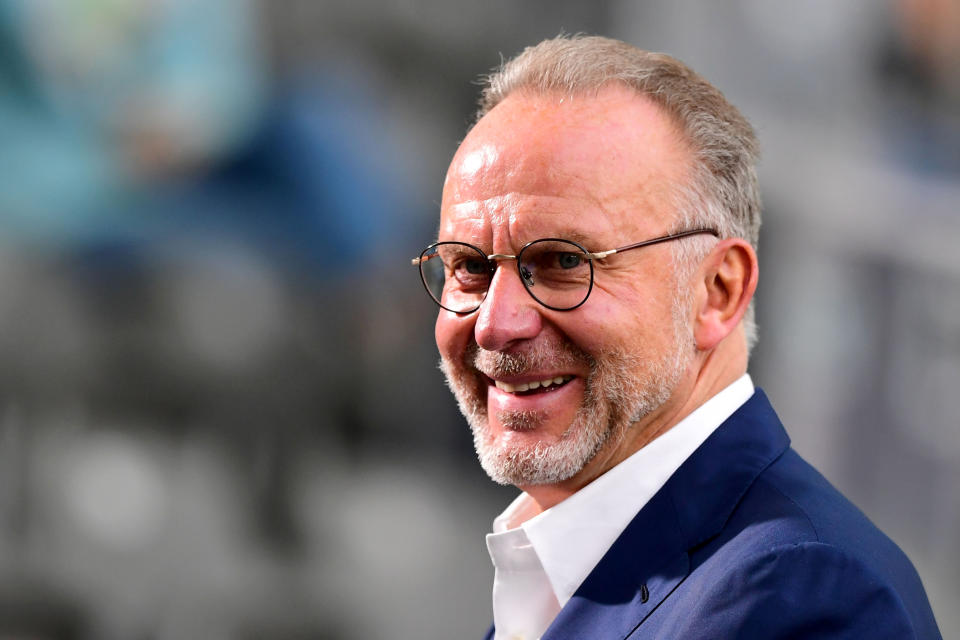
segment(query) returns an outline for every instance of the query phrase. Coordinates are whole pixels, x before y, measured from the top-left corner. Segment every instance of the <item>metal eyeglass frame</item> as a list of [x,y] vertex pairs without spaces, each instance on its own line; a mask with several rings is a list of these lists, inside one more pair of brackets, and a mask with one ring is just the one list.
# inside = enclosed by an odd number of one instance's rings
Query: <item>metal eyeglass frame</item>
[[[602,260],[614,254],[700,234],[709,234],[719,238],[721,234],[716,229],[708,228],[686,230],[604,251],[590,252],[577,242],[560,238],[541,238],[525,244],[516,255],[504,254],[486,254],[478,248],[468,243],[453,241],[443,241],[434,243],[425,248],[417,258],[413,258],[411,262],[413,266],[418,266],[422,282],[430,298],[440,307],[451,312],[464,315],[472,313],[481,306],[489,290],[489,286],[475,307],[465,311],[458,311],[445,307],[431,292],[424,275],[422,265],[427,261],[440,255],[436,253],[426,257],[427,252],[438,246],[446,244],[455,244],[464,245],[473,249],[486,258],[492,277],[498,260],[516,260],[518,272],[525,289],[536,302],[549,309],[557,311],[570,311],[584,304],[589,297],[594,283],[594,273],[593,260]],[[576,305],[569,307],[556,307],[546,304],[535,296],[527,284],[530,278],[529,272],[525,274],[525,270],[519,259],[529,246],[546,241],[564,242],[578,247],[583,253],[590,267],[590,283],[582,300]]]

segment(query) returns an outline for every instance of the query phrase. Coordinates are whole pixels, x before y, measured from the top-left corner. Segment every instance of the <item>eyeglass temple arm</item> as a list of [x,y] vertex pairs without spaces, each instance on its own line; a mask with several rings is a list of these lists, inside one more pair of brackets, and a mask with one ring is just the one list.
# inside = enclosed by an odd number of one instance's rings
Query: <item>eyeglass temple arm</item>
[[660,237],[621,247],[605,251],[590,253],[585,254],[590,259],[594,259],[598,260],[603,259],[611,255],[633,249],[661,243],[690,236],[702,234],[709,234],[719,238],[719,232],[714,229],[695,229],[681,232]]
[[434,253],[434,254],[417,257],[412,259],[410,263],[414,266],[417,266],[431,259],[439,256],[439,254]]

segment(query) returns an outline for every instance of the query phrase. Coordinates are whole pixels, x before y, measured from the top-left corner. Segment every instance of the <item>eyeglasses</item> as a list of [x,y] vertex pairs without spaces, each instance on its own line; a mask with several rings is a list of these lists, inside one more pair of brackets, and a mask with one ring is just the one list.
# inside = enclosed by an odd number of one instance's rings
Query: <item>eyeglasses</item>
[[601,252],[590,252],[576,242],[555,238],[538,239],[526,244],[517,255],[501,254],[486,254],[475,246],[463,242],[445,241],[431,244],[411,263],[419,268],[422,281],[428,294],[441,308],[460,314],[467,314],[477,310],[484,300],[496,269],[497,261],[515,259],[521,281],[530,295],[540,304],[551,310],[564,311],[575,309],[586,301],[594,284],[594,260],[602,260],[614,254],[695,235],[709,234],[719,238],[719,232],[714,229],[692,229]]

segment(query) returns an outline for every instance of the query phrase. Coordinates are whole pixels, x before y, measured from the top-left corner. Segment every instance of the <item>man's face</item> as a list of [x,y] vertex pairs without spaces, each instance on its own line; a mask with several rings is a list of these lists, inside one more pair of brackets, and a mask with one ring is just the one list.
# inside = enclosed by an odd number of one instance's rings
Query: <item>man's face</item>
[[[435,330],[444,372],[470,424],[482,466],[495,481],[522,486],[560,483],[576,476],[588,481],[624,458],[634,445],[652,437],[646,433],[684,374],[694,350],[690,327],[690,301],[675,280],[670,249],[665,243],[595,261],[594,287],[586,303],[572,311],[553,311],[538,304],[525,290],[513,261],[501,261],[480,309],[468,315],[440,310]],[[591,251],[602,251],[673,232],[673,186],[685,180],[690,156],[671,122],[654,104],[624,88],[610,87],[593,97],[511,95],[482,119],[463,142],[450,167],[443,193],[439,239],[468,242],[488,253],[515,255],[529,241],[549,237],[575,240]]]

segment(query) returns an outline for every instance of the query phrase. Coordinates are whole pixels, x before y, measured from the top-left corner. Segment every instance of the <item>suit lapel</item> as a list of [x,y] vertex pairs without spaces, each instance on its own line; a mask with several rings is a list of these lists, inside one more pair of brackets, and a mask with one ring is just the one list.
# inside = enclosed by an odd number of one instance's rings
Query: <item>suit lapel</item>
[[676,512],[669,497],[661,491],[656,494],[613,545],[562,610],[544,635],[543,640],[621,639],[625,637],[662,602],[689,572],[689,559],[682,542]]
[[716,430],[690,457],[636,516],[561,611],[545,634],[542,640],[621,640],[630,635],[673,591],[690,572],[689,550],[705,542],[720,532],[742,496],[760,473],[789,447],[789,439],[763,392],[758,388],[753,397]]
[[699,546],[720,532],[745,493],[754,482],[758,475],[789,448],[791,442],[762,389],[757,388],[753,396],[712,434],[684,463],[661,491],[669,493],[676,508],[680,527],[685,534],[687,549]]

